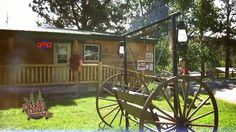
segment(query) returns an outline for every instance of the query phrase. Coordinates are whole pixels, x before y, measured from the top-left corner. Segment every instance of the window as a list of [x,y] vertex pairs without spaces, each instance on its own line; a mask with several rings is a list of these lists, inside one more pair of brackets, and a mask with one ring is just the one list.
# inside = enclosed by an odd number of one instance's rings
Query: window
[[100,53],[100,45],[96,44],[85,44],[84,47],[84,61],[87,62],[97,62],[99,61]]
[[71,54],[71,44],[69,43],[55,43],[54,46],[54,63],[67,63]]

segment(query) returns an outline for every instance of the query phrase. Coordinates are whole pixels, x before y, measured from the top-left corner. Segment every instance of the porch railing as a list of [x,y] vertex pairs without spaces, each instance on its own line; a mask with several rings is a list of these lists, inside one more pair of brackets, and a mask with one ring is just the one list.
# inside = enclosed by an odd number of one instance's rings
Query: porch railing
[[[73,75],[74,73],[70,71],[69,65],[67,64],[20,64],[11,66],[7,65],[0,65],[0,85],[46,85],[65,84],[75,84],[75,83]],[[99,86],[106,79],[113,75],[122,71],[124,69],[120,68],[113,67],[106,65],[102,65],[101,61],[99,64],[83,64],[82,69],[79,73],[79,79],[80,83],[98,83]]]

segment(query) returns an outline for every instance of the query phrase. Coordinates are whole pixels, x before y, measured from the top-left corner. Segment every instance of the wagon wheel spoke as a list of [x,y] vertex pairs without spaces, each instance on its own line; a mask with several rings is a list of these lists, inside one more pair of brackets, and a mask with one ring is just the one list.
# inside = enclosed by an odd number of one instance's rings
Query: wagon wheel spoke
[[119,126],[121,126],[122,121],[123,117],[123,113],[120,115]]
[[174,125],[172,126],[171,126],[166,129],[164,129],[164,132],[168,132],[172,131],[176,129],[176,126]]
[[205,124],[190,124],[192,123],[188,124],[192,126],[203,127],[215,127],[215,125]]
[[106,88],[104,87],[102,88],[110,94],[114,96],[114,93],[113,93],[109,90]]
[[133,83],[132,87],[130,89],[132,92],[134,88],[138,83],[138,80],[136,80],[135,83]]
[[188,101],[189,89],[190,85],[189,87],[189,80],[187,83],[186,90],[183,94],[184,99],[184,103],[183,116],[186,117],[187,101]]
[[98,108],[101,109],[102,109],[110,107],[117,105],[119,104],[117,103],[108,105],[104,106]]
[[[177,112],[174,108],[170,101],[167,97],[163,90],[164,89],[159,90],[161,91],[161,93],[163,96],[165,100],[168,104],[171,109],[174,113],[174,115],[178,113]],[[166,86],[165,90],[167,88]]]
[[[170,121],[174,122],[176,119],[172,116],[166,112],[155,106],[152,106],[154,109],[160,112],[160,114],[156,113],[155,113],[157,116]],[[166,116],[159,115],[162,114]]]
[[214,113],[216,111],[213,110],[209,112],[208,112],[194,118],[189,120],[191,122],[202,118],[209,115]]
[[110,123],[111,126],[117,116],[121,109],[119,109],[116,113],[111,122]]
[[116,107],[109,112],[105,115],[102,117],[105,118],[117,109],[120,107],[118,106]]
[[201,102],[199,106],[189,115],[188,119],[189,119],[196,113],[197,113],[200,108],[202,108],[202,107],[210,98],[209,96],[208,98]]
[[102,97],[98,97],[99,99],[107,101],[116,102],[118,102],[114,99],[111,99]]
[[188,117],[191,111],[191,109],[193,106],[196,100],[198,95],[199,95],[199,93],[202,88],[202,84],[200,84],[200,86],[195,95],[194,94],[194,98],[189,107],[189,111],[188,109],[186,117]]

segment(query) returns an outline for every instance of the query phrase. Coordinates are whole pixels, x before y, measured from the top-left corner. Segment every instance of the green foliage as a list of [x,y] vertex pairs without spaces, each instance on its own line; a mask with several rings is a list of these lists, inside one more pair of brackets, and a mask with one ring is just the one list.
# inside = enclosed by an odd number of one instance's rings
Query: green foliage
[[[199,71],[200,67],[203,68],[203,65],[201,67],[201,64],[208,62],[208,66],[212,65],[216,66],[219,65],[219,59],[221,59],[218,54],[216,56],[214,50],[216,50],[218,46],[218,42],[214,42],[208,37],[215,33],[219,31],[220,24],[218,18],[219,20],[219,11],[218,7],[215,6],[214,1],[215,0],[193,0],[187,1],[179,0],[169,1],[171,0],[166,0],[166,2],[171,3],[172,7],[176,10],[179,10],[184,11],[182,17],[181,15],[181,19],[186,21],[187,25],[188,35],[190,39],[189,38],[189,43],[188,50],[186,51],[182,51],[178,54],[182,57],[183,57],[187,58],[188,62],[187,64],[190,69]],[[200,71],[204,71],[204,69],[200,69],[202,70]]]
[[197,0],[193,6],[192,9],[193,9],[192,14],[193,19],[192,20],[194,27],[199,30],[200,34],[205,32],[210,31],[216,32],[217,30],[218,25],[219,27],[217,20],[218,16],[217,13],[217,9],[214,5],[214,0]]
[[234,0],[226,0],[222,1],[223,3],[219,8],[218,12],[217,13],[219,14],[219,18],[220,26],[219,28],[220,32],[224,33],[228,36],[226,37],[233,38],[236,34],[236,25],[235,27],[236,19],[236,1]]
[[35,104],[35,100],[34,93],[32,91],[30,94],[29,101],[31,104]]
[[167,71],[171,69],[169,69],[170,65],[170,61],[169,46],[168,41],[169,41],[167,36],[162,36],[159,40],[157,45],[156,43],[155,53],[156,51],[156,69],[157,73],[161,73],[163,71]]
[[193,5],[194,1],[195,0],[163,0],[164,2],[168,4],[172,7],[174,7],[174,10],[179,10],[183,11],[187,10]]
[[201,45],[197,38],[191,38],[189,41],[188,45],[188,49],[184,51],[179,51],[179,57],[183,57],[187,59],[188,62],[187,62],[186,66],[192,71],[201,71],[200,66],[201,68],[201,60],[203,60],[207,65],[207,69],[219,66],[221,66],[220,61],[224,59],[223,58],[224,52],[223,51],[221,42],[219,40],[211,38],[205,38],[203,41],[204,45]]
[[40,91],[39,89],[37,97],[37,101],[42,102],[44,102],[44,100],[41,93],[41,89]]
[[115,32],[124,32],[124,27],[123,25],[126,20],[128,14],[129,4],[123,1],[115,1],[107,0],[103,1],[97,0],[33,0],[30,6],[34,12],[38,13],[39,16],[43,18],[43,21],[37,23],[41,24],[39,25],[44,25],[52,27],[65,28],[75,28],[82,30],[105,31],[109,29]]
[[179,51],[179,57],[182,58],[186,58],[187,60],[186,67],[187,67],[192,71],[199,71],[201,56],[201,49],[199,43],[196,43],[195,40],[190,40],[188,45],[188,49],[183,51]]

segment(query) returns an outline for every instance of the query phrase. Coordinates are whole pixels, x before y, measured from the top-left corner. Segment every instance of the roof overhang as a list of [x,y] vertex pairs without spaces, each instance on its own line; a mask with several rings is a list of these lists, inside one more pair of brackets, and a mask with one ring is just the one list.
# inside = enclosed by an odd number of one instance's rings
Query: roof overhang
[[[67,41],[72,40],[79,40],[84,41],[94,39],[103,40],[107,40],[120,41],[124,40],[123,37],[117,34],[111,33],[103,33],[87,31],[70,30],[64,29],[54,29],[36,28],[26,28],[22,29],[20,28],[4,27],[0,27],[0,33],[3,34],[7,33],[8,32],[11,36],[18,37],[28,37],[34,39],[46,39],[65,40]],[[155,43],[158,41],[154,39],[142,39],[138,38],[138,39],[131,38],[127,38],[128,41],[144,43]]]

